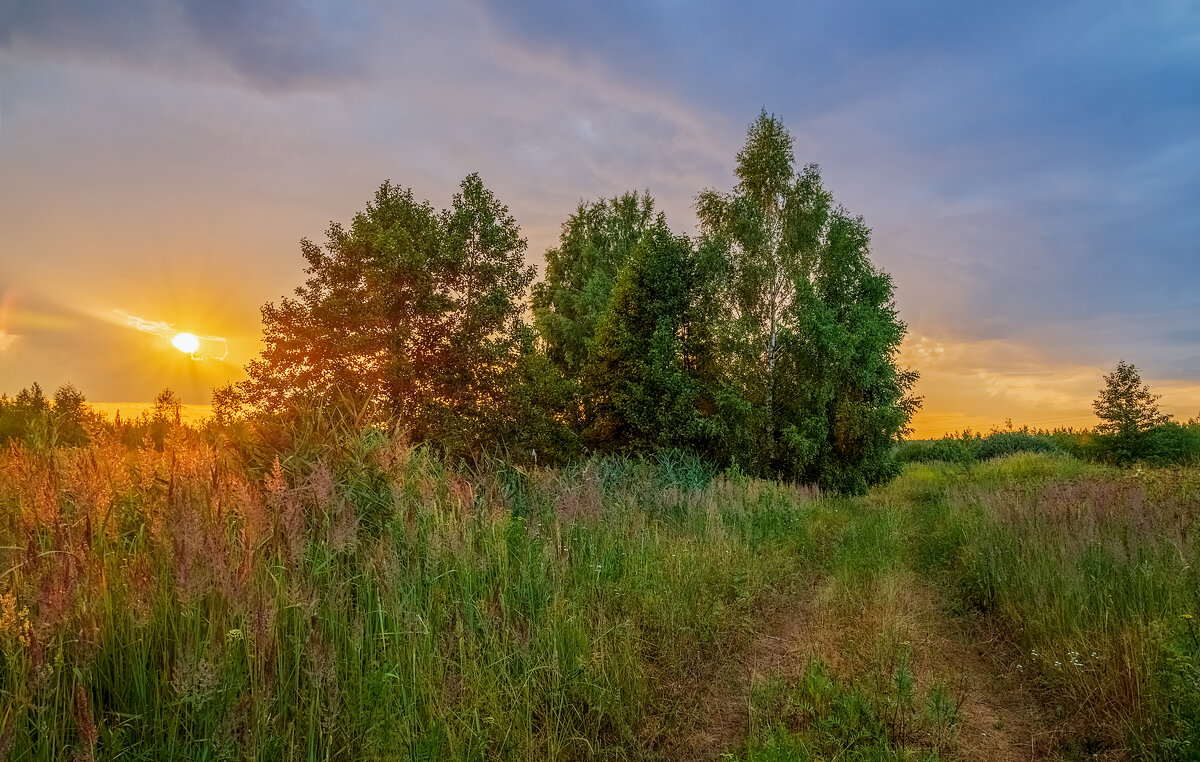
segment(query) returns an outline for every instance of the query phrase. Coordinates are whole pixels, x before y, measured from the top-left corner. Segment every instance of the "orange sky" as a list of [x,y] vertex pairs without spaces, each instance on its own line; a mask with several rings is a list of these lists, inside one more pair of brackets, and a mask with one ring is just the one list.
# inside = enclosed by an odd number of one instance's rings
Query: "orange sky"
[[[834,198],[872,227],[872,260],[894,278],[898,312],[911,329],[903,360],[922,373],[916,435],[934,436],[968,427],[1093,425],[1090,402],[1119,359],[1134,363],[1167,410],[1183,421],[1200,413],[1200,154],[1194,31],[1200,11],[1190,5],[1156,0],[1129,6],[940,3],[919,7],[844,4],[589,4],[463,0],[435,4],[209,3],[157,0],[128,3],[116,14],[100,3],[24,2],[0,13],[0,392],[73,382],[94,402],[147,401],[165,387],[202,412],[214,386],[237,379],[258,350],[260,306],[290,293],[303,278],[299,239],[321,240],[329,221],[348,221],[387,178],[442,209],[463,177],[476,171],[522,226],[535,265],[579,201],[647,189],[676,231],[695,234],[694,196],[704,188],[729,189],[746,126],[762,107],[778,115],[794,136],[797,164],[817,163]],[[173,330],[225,339],[193,359],[170,347]]]
[[[903,349],[901,361],[921,371],[917,392],[925,397],[924,407],[913,419],[914,436],[923,439],[968,429],[985,432],[993,427],[1003,428],[1009,418],[1016,427],[1028,425],[1034,428],[1091,427],[1097,423],[1091,405],[1103,383],[1102,376],[1113,368],[1057,362],[1043,350],[1006,341],[942,343],[923,336],[910,336]],[[1182,422],[1200,415],[1200,384],[1188,381],[1143,378],[1160,397],[1161,408]]]

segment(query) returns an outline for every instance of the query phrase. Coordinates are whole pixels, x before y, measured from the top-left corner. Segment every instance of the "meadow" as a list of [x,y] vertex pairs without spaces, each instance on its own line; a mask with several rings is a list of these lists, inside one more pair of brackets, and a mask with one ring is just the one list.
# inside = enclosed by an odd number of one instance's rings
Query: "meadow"
[[1188,759],[1200,756],[1200,538],[1200,469],[1116,469],[1055,454],[1022,453],[971,464],[910,463],[899,478],[863,497],[841,497],[713,468],[685,454],[593,459],[555,469],[519,468],[497,461],[451,463],[397,434],[325,424],[289,431],[268,446],[228,428],[172,426],[158,442],[131,443],[98,428],[85,446],[13,443],[0,457],[0,751],[9,759],[431,759]]

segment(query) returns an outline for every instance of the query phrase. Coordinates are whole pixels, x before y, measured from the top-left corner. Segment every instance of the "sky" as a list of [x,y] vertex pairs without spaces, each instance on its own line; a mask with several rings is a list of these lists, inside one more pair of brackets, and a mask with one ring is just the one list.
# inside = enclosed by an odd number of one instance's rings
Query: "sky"
[[[697,233],[693,201],[698,190],[732,188],[735,156],[760,109],[779,115],[794,136],[797,162],[818,164],[834,198],[872,226],[872,260],[894,277],[898,310],[910,328],[902,360],[922,373],[918,436],[997,425],[1087,426],[1102,374],[1124,359],[1135,364],[1167,410],[1183,420],[1200,413],[1200,6],[1191,0],[1034,3],[684,2],[665,0],[566,3],[541,0],[393,3],[346,0],[0,0],[0,391],[73,382],[96,403],[143,403],[168,386],[190,405],[206,405],[213,386],[243,377],[241,368],[259,351],[259,307],[290,293],[303,280],[300,238],[321,239],[329,221],[348,221],[387,178],[444,208],[464,176],[476,171],[521,223],[535,265],[579,201],[648,189],[677,231]],[[170,346],[176,331],[197,334],[202,348],[191,357]]]

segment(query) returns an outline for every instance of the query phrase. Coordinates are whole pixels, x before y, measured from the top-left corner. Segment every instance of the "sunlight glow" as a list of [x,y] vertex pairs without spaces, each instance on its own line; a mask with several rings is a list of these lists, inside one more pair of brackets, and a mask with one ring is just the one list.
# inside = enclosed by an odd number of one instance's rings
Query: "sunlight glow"
[[193,354],[199,350],[200,343],[198,337],[190,333],[178,333],[172,340],[172,345],[185,354]]
[[196,361],[204,361],[208,360],[223,361],[228,357],[229,349],[227,340],[222,336],[203,335],[179,331],[172,325],[164,321],[153,321],[144,319],[119,310],[113,310],[111,314],[119,322],[141,332],[157,336],[168,341],[177,349]]

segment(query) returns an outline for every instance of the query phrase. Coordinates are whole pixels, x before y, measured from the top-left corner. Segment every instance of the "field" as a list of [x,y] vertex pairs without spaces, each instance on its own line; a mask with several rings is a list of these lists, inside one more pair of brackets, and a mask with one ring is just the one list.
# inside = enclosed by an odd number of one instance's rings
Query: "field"
[[1200,753],[1200,469],[1116,470],[1060,456],[1021,454],[973,465],[913,464],[887,487],[854,499],[712,471],[681,454],[648,461],[598,459],[560,470],[521,470],[498,463],[449,466],[423,449],[378,432],[343,435],[297,434],[278,455],[211,430],[177,427],[160,448],[131,448],[100,433],[85,448],[12,448],[0,455],[0,750],[10,759],[858,759],[1190,759]]

